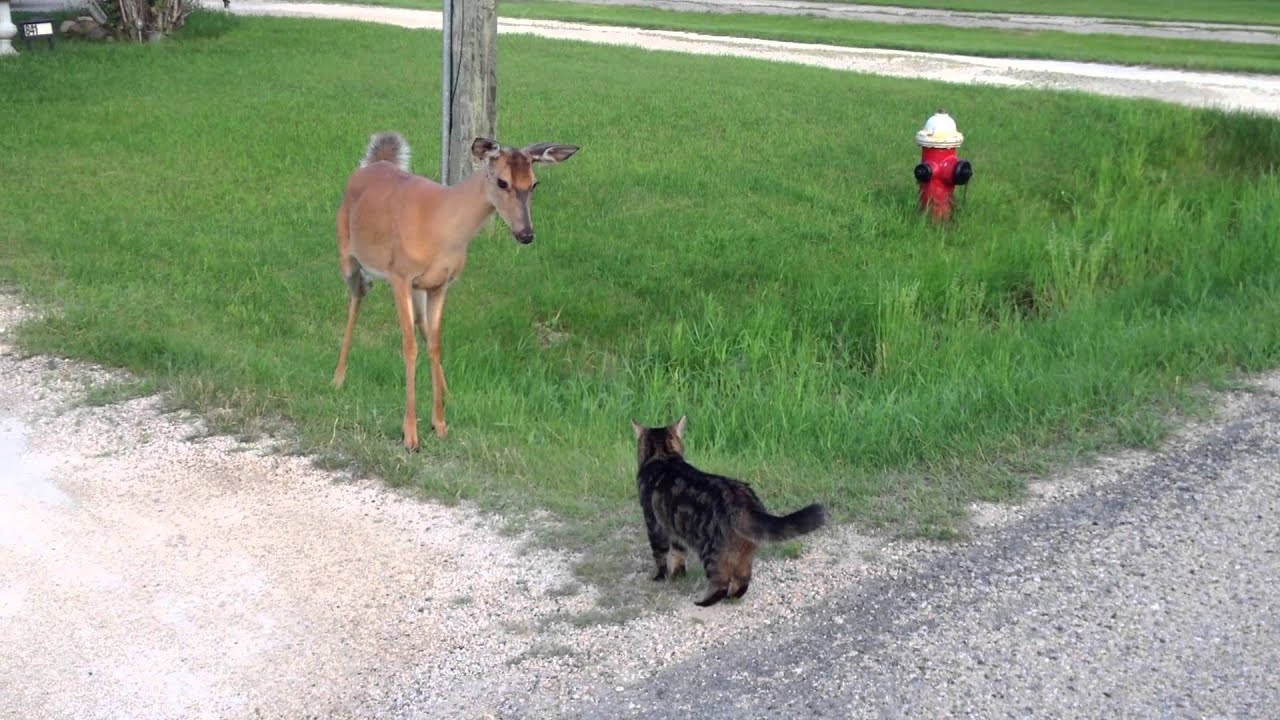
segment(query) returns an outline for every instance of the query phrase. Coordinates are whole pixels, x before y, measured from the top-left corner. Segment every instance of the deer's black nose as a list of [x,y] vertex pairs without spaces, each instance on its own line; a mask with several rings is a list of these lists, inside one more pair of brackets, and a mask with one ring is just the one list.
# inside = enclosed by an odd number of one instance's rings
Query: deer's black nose
[[516,240],[522,244],[528,244],[534,242],[534,234],[531,229],[515,233],[514,234]]

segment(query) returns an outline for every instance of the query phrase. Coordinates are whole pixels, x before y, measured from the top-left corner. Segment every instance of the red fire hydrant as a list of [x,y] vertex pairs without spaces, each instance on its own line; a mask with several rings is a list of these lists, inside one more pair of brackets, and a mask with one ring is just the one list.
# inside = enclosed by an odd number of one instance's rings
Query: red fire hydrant
[[954,186],[966,185],[972,176],[972,167],[968,161],[957,158],[956,149],[963,143],[964,135],[958,131],[955,121],[940,107],[937,112],[927,120],[923,128],[916,135],[916,142],[922,149],[921,162],[915,167],[914,174],[919,186],[919,208],[922,212],[929,207],[933,220],[944,220],[950,218]]

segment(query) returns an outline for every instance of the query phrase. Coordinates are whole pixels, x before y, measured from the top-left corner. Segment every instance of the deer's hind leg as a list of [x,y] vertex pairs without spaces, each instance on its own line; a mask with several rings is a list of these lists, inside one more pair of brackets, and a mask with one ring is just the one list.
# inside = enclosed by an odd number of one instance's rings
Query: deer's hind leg
[[370,288],[371,284],[358,261],[348,255],[340,256],[340,266],[349,294],[348,314],[337,365],[332,381],[333,387],[341,387],[344,383],[350,346],[352,340],[354,326],[363,300]]
[[406,379],[406,393],[405,412],[402,426],[404,447],[410,451],[418,451],[419,441],[417,429],[416,402],[415,396],[417,345],[415,337],[414,311],[411,288],[407,281],[392,275],[389,279],[402,336],[402,355],[404,363]]
[[414,290],[413,296],[417,325],[425,340],[430,364],[433,396],[432,415],[432,424],[436,435],[441,438],[447,437],[447,426],[444,410],[444,401],[448,394],[447,383],[443,369],[441,336],[443,311],[447,292],[447,284],[429,291]]

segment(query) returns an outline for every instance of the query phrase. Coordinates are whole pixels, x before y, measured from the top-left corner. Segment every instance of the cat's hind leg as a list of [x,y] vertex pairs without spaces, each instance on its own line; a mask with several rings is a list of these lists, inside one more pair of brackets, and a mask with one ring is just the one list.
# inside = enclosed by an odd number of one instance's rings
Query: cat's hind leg
[[647,534],[655,566],[655,573],[650,579],[654,581],[661,581],[666,579],[668,575],[668,555],[671,548],[671,541],[666,531],[657,520],[652,510],[647,504],[643,508]]
[[670,575],[672,579],[685,576],[686,572],[685,556],[686,547],[677,541],[672,540],[670,549],[667,556]]
[[731,552],[733,562],[731,566],[726,568],[731,579],[729,588],[730,598],[740,598],[745,595],[751,583],[753,558],[757,545],[749,539],[740,536],[735,539]]
[[716,604],[728,596],[730,580],[724,563],[726,559],[724,549],[716,544],[711,544],[699,550],[699,555],[705,570],[710,586],[706,595],[694,604],[699,606],[706,607]]

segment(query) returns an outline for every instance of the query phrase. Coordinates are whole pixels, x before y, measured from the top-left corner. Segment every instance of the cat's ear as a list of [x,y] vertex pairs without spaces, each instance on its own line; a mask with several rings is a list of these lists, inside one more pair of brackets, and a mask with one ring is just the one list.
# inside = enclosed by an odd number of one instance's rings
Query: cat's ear
[[673,427],[674,433],[677,438],[683,439],[683,435],[686,423],[686,416],[682,415]]
[[643,435],[645,428],[632,419],[631,422],[635,436],[638,439]]

